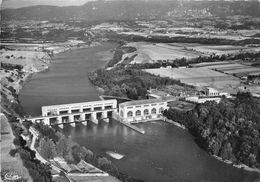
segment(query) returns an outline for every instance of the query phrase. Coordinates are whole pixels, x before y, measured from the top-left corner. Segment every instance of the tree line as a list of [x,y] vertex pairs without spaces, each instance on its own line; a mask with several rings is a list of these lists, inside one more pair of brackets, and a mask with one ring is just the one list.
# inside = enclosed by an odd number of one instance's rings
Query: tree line
[[[260,57],[260,52],[252,53],[254,52],[244,52],[246,53],[241,53],[234,55],[216,55],[204,56],[200,56],[196,58],[189,59],[185,58],[176,59],[169,61],[158,61],[154,63],[138,63],[127,65],[130,68],[137,69],[150,69],[164,67],[170,66],[172,67],[176,67],[176,68],[185,66],[188,67],[192,65],[192,64],[196,64],[206,62],[226,61],[237,60],[241,59],[242,60],[249,60],[253,61],[258,58]],[[126,65],[124,64],[120,64],[117,66],[121,67],[125,67]]]
[[253,37],[247,39],[241,40],[235,40],[216,38],[196,37],[181,37],[183,36],[177,37],[161,36],[156,36],[156,35],[144,37],[145,36],[135,35],[118,35],[118,37],[131,42],[142,42],[163,43],[195,43],[211,45],[237,45],[256,44],[260,44],[260,40]]

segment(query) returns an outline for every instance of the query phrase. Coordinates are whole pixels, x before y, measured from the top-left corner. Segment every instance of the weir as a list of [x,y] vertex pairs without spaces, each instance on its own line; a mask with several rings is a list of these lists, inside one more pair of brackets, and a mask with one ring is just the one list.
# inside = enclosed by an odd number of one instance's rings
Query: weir
[[57,125],[62,127],[64,123],[65,124],[69,124],[73,126],[77,123],[81,123],[81,122],[85,125],[87,125],[87,121],[91,121],[96,124],[98,124],[98,119],[101,118],[105,121],[108,122],[108,117],[109,113],[117,113],[117,102],[116,98],[111,100],[105,100],[89,102],[78,103],[66,104],[59,105],[45,106],[42,107],[42,116],[38,117],[33,117],[25,118],[28,120],[33,122],[37,122],[42,121],[44,124],[49,125]]

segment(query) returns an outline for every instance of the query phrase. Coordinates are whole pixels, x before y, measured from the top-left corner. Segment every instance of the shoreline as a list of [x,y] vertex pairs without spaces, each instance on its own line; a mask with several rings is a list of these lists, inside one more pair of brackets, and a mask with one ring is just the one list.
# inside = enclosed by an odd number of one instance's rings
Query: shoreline
[[[37,62],[44,62],[45,64],[45,65],[39,68],[33,67],[36,69],[28,71],[23,71],[23,77],[18,79],[15,83],[13,83],[12,87],[15,88],[16,93],[17,97],[14,97],[12,94],[13,99],[8,99],[10,103],[16,102],[17,103],[22,107],[20,104],[19,95],[19,94],[21,90],[28,82],[34,76],[38,73],[43,72],[48,70],[50,65],[52,64],[52,59],[53,57],[54,56],[65,52],[74,50],[87,48],[94,47],[101,44],[100,42],[94,42],[89,45],[77,46],[69,47],[71,48],[65,47],[59,47],[57,52],[54,51],[53,56],[52,55],[51,57],[50,55],[48,59],[37,59]],[[48,47],[56,46],[55,45],[55,44],[51,46]],[[19,115],[18,113],[15,114]],[[61,49],[63,50],[58,50]],[[23,66],[24,67],[27,65]],[[8,87],[7,89],[9,90]],[[28,45],[30,45],[29,43]],[[19,117],[21,117],[20,115]],[[49,62],[46,62],[47,61]]]
[[224,159],[220,157],[215,155],[211,155],[211,156],[220,161],[225,163],[226,164],[227,164],[239,169],[242,169],[249,172],[256,172],[260,174],[260,169],[256,168],[253,168],[246,165],[242,163],[238,164],[236,164],[229,160],[224,160]]

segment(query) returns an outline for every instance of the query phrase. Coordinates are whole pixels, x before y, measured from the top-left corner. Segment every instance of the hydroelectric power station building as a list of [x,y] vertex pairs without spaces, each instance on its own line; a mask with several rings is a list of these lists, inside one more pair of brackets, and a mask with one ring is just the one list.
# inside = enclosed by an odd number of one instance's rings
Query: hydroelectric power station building
[[126,102],[119,104],[119,118],[121,122],[129,123],[133,123],[147,120],[151,120],[160,119],[162,116],[162,112],[166,109],[168,109],[167,102],[166,100],[160,99],[151,99],[147,100],[139,100]]
[[[44,106],[42,108],[42,116],[38,117],[26,118],[29,120],[33,122],[40,121],[44,122],[44,124],[49,125],[57,125],[69,123],[74,126],[76,124],[75,123],[89,120],[97,124],[98,122],[98,118],[107,119],[108,117],[113,115],[113,113],[117,113],[117,100],[113,99],[111,100],[104,100],[88,102],[65,104],[58,105]],[[86,125],[86,122],[82,123]]]

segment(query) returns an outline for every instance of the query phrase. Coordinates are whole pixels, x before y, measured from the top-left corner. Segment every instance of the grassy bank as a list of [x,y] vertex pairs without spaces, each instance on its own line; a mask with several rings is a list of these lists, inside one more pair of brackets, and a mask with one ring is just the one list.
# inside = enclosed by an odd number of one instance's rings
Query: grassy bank
[[19,155],[17,155],[14,157],[12,157],[9,153],[11,150],[15,148],[13,141],[15,137],[14,136],[11,128],[5,115],[1,114],[1,175],[2,179],[5,179],[5,175],[8,173],[12,173],[13,172],[19,176],[21,177],[20,181],[25,181],[32,182],[33,180],[30,175],[27,169],[24,167]]

